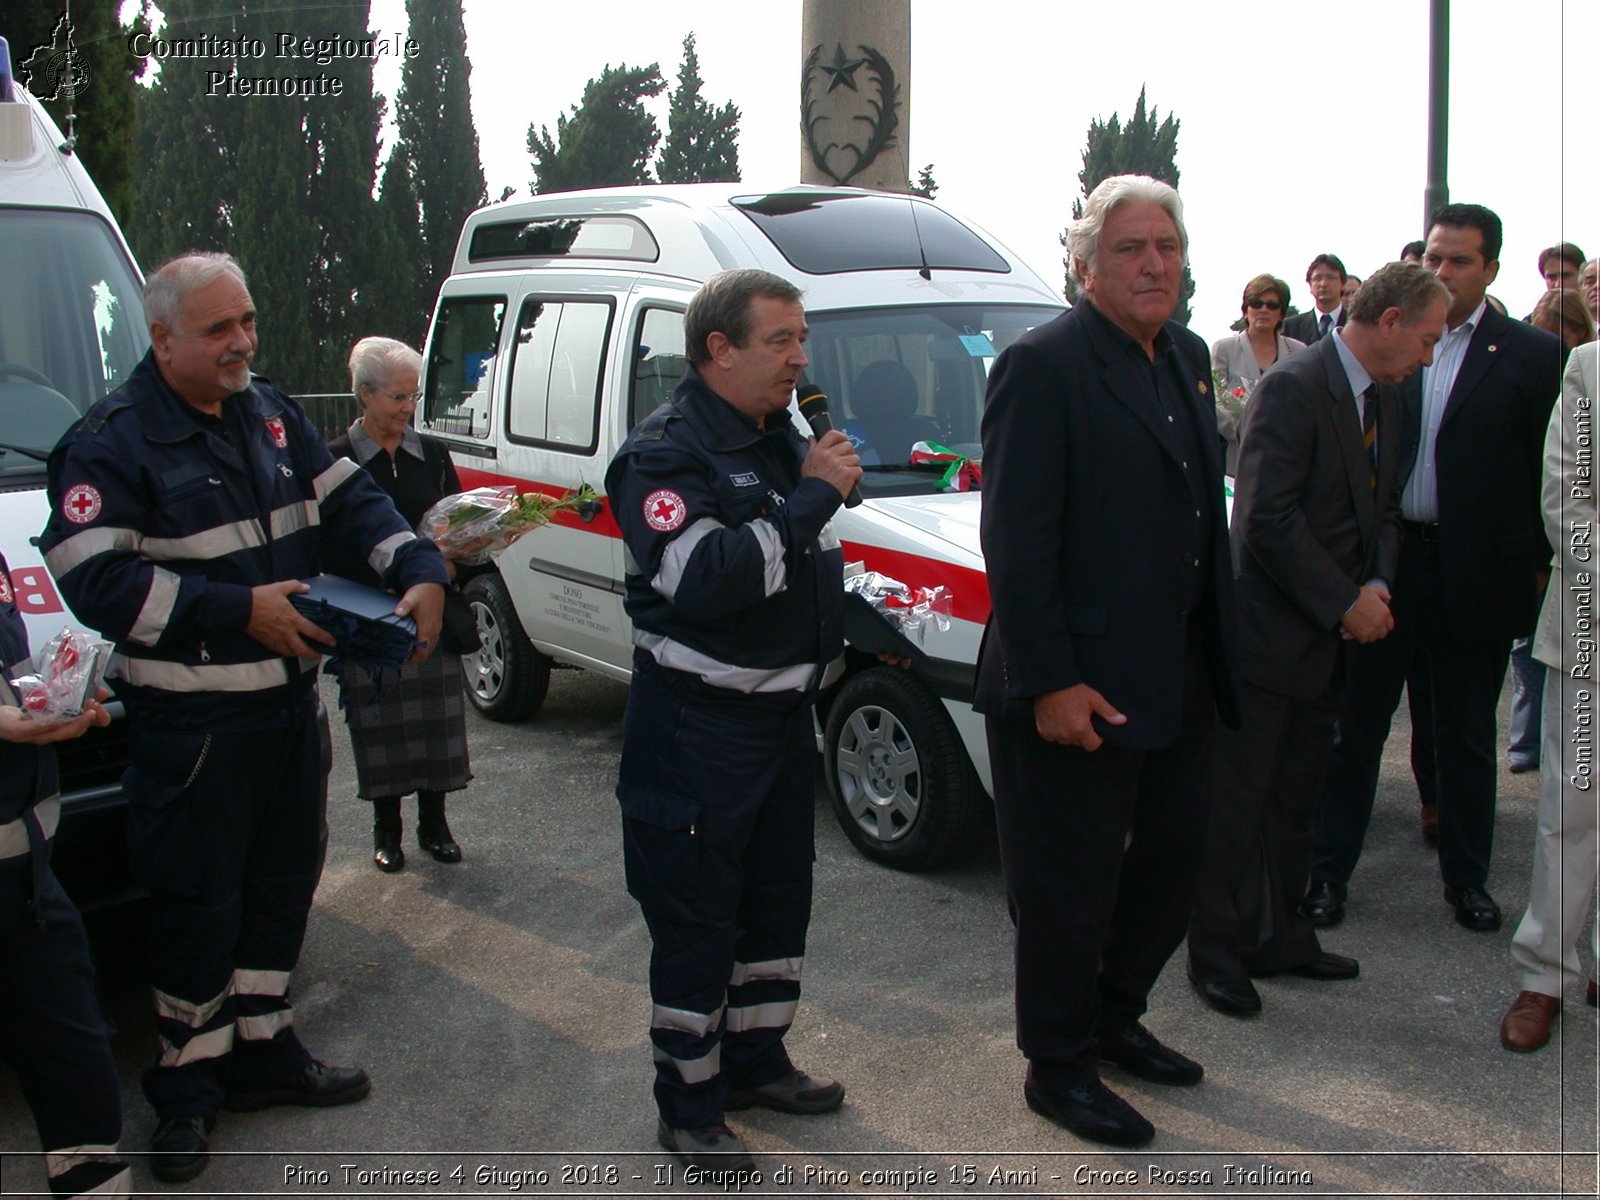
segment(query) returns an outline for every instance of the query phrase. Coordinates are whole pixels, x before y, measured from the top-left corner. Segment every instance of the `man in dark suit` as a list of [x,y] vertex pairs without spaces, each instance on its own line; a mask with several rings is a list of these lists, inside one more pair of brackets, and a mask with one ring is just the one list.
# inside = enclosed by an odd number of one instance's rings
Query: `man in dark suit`
[[1304,342],[1308,346],[1327,336],[1332,329],[1342,328],[1347,321],[1341,292],[1349,277],[1342,260],[1334,254],[1317,255],[1308,268],[1306,278],[1315,305],[1311,310],[1286,318],[1281,330],[1284,336]]
[[1428,660],[1432,682],[1438,797],[1438,851],[1445,896],[1461,925],[1480,932],[1499,929],[1502,914],[1486,888],[1492,847],[1496,796],[1496,712],[1512,639],[1532,631],[1537,613],[1539,576],[1550,560],[1539,509],[1543,437],[1560,382],[1561,344],[1554,335],[1497,314],[1486,304],[1486,292],[1497,273],[1502,234],[1500,218],[1483,206],[1451,204],[1433,213],[1423,261],[1451,295],[1446,331],[1435,349],[1434,362],[1402,387],[1410,475],[1400,494],[1405,533],[1394,591],[1395,632],[1389,639],[1351,652],[1348,695],[1323,797],[1304,912],[1316,925],[1329,926],[1342,919],[1347,889],[1370,819],[1382,750],[1408,667],[1419,647]]
[[976,707],[986,715],[1002,856],[1015,944],[1018,1044],[1029,1061],[1024,1097],[1035,1110],[1087,1139],[1122,1145],[1141,1145],[1155,1133],[1148,1121],[1100,1082],[1096,1060],[1107,1060],[1150,1082],[1191,1086],[1203,1076],[1200,1065],[1160,1044],[1140,1023],[1150,988],[1185,933],[1205,819],[1204,780],[1216,714],[1236,716],[1231,679],[1232,583],[1207,347],[1172,321],[1187,247],[1177,192],[1146,176],[1117,176],[1097,186],[1067,241],[1084,299],[1074,309],[1016,341],[994,363],[983,424],[985,479],[981,532],[993,609],[979,658]]
[[1216,1010],[1243,1017],[1262,1007],[1250,977],[1286,973],[1322,980],[1354,978],[1357,961],[1322,950],[1312,925],[1295,910],[1305,890],[1313,826],[1344,688],[1345,645],[1374,643],[1393,630],[1389,586],[1396,572],[1402,531],[1396,491],[1402,464],[1398,383],[1428,361],[1442,330],[1449,297],[1436,278],[1417,264],[1391,264],[1377,271],[1351,301],[1348,324],[1304,354],[1292,356],[1264,375],[1246,410],[1231,531],[1237,578],[1241,728],[1219,735],[1212,771],[1212,811],[1207,851],[1188,934],[1188,974],[1202,998]]

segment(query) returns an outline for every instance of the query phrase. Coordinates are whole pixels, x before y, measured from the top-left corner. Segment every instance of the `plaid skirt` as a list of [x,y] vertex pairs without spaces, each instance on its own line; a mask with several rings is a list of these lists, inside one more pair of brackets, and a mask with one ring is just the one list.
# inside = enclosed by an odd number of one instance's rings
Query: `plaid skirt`
[[350,731],[359,796],[367,800],[403,796],[420,790],[443,792],[461,790],[471,779],[459,656],[437,653],[420,663],[383,670],[380,678],[357,665],[341,663],[340,678],[345,719]]

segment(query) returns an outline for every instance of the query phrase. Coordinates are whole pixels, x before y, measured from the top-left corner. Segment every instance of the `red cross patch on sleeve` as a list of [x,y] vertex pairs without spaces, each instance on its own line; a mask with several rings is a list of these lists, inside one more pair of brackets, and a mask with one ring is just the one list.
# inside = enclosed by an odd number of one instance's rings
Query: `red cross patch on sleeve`
[[91,485],[81,482],[66,489],[62,504],[63,515],[68,521],[79,524],[87,524],[98,516],[102,508],[102,499],[100,493]]
[[649,526],[659,532],[669,532],[678,528],[684,523],[687,511],[686,506],[681,496],[673,491],[662,489],[653,492],[646,497],[643,504],[643,515]]

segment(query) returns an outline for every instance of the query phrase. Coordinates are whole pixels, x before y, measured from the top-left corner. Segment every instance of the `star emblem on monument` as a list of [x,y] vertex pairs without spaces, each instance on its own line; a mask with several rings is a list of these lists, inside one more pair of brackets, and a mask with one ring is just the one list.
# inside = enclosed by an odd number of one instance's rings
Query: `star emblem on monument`
[[831,63],[825,62],[817,65],[830,76],[827,92],[830,92],[842,84],[853,90],[858,90],[853,73],[865,63],[863,58],[846,59],[842,44],[836,43],[835,54]]

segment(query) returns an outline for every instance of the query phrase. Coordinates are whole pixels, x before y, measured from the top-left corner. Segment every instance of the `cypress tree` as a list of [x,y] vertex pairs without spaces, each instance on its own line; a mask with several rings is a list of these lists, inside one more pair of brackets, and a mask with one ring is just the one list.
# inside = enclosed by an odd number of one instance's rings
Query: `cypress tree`
[[740,180],[737,143],[740,110],[730,102],[717,109],[703,98],[695,36],[692,32],[685,36],[677,87],[671,92],[668,132],[657,167],[657,174],[661,183],[736,182]]
[[640,101],[659,95],[666,86],[656,63],[643,68],[605,67],[600,76],[587,82],[580,105],[571,106],[571,115],[558,116],[554,137],[546,127],[529,126],[527,142],[533,168],[532,191],[540,193],[650,182],[649,165],[660,137],[659,126]]

